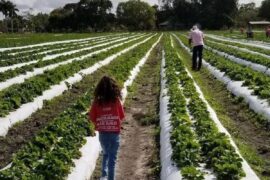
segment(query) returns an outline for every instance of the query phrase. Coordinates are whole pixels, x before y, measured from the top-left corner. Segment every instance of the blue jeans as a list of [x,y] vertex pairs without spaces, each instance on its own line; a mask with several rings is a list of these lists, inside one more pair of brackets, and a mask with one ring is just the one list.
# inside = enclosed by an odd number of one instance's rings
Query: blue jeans
[[114,180],[115,172],[115,166],[117,158],[117,154],[120,142],[120,138],[118,133],[104,133],[100,132],[99,137],[100,145],[101,143],[103,157],[102,162],[102,177],[108,177],[108,180]]

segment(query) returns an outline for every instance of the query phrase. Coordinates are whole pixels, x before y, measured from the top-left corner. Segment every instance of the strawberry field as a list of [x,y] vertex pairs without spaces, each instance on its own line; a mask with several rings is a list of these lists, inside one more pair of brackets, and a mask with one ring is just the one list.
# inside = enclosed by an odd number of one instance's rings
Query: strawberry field
[[[103,75],[113,76],[121,86],[124,104],[130,116],[143,119],[143,125],[154,126],[158,139],[152,140],[157,150],[149,149],[159,159],[150,158],[155,179],[170,180],[186,179],[193,180],[209,179],[231,180],[244,179],[249,180],[270,179],[270,44],[266,43],[235,40],[220,35],[207,33],[204,51],[202,71],[192,71],[190,50],[186,32],[146,33],[128,33],[63,34],[59,36],[48,35],[28,37],[23,41],[19,38],[8,41],[6,36],[1,38],[0,49],[0,180],[31,179],[45,180],[50,179],[65,179],[74,180],[95,179],[95,173],[100,170],[98,165],[101,148],[93,124],[88,121],[87,113],[93,99],[94,88]],[[156,104],[147,105],[142,103],[142,109],[146,109],[155,123],[148,122],[150,118],[142,115],[130,108],[139,98],[141,93],[147,90],[150,81],[156,80],[152,88],[159,89],[153,94],[153,99],[158,99]],[[123,168],[129,164],[120,165],[117,171],[119,179],[133,179],[137,176],[122,177]],[[123,143],[127,146],[133,140],[127,141],[123,135]],[[148,71],[149,67],[161,72],[155,73]],[[126,127],[129,122],[123,125],[123,132],[127,131]],[[122,161],[124,157],[120,156],[118,161]],[[136,171],[133,166],[129,170]],[[144,169],[151,168],[145,165]]]

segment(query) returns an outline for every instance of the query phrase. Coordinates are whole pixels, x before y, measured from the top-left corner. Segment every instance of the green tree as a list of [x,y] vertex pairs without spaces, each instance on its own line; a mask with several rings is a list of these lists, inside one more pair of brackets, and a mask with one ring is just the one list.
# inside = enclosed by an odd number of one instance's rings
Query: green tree
[[254,3],[247,3],[249,4],[244,4],[240,5],[236,18],[237,26],[240,27],[245,27],[249,21],[254,21],[258,20],[258,8],[256,8],[256,4]]
[[[0,10],[3,14],[5,17],[6,20],[8,16],[11,20],[11,27],[13,33],[13,18],[17,16],[17,12],[19,11],[16,7],[16,5],[9,1],[3,0],[1,0],[0,3]],[[6,25],[7,27],[7,24]]]
[[96,31],[100,30],[102,31],[106,29],[108,24],[114,20],[114,15],[110,11],[112,7],[112,4],[110,0],[81,0],[77,3],[66,4],[63,8],[59,8],[54,10],[50,13],[48,29],[52,31],[61,30],[59,31],[68,30],[79,31],[89,29]]
[[270,0],[264,0],[262,3],[261,7],[259,9],[259,16],[268,20],[270,20]]
[[[67,31],[71,28],[70,26],[70,22],[74,22],[72,18],[70,18],[73,14],[73,12],[70,12],[70,11],[63,8],[56,8],[58,9],[54,9],[50,14],[50,16],[48,20],[49,21],[48,28],[49,30],[54,32],[59,31]],[[69,22],[68,20],[69,18]]]
[[164,6],[163,4],[163,9],[166,9],[171,12],[172,16],[170,18],[179,23],[184,24],[187,28],[196,23],[200,23],[203,27],[207,28],[218,29],[224,26],[230,27],[233,26],[236,13],[237,13],[238,0],[225,0],[227,1],[221,0],[163,0]]
[[130,0],[128,1],[119,3],[116,12],[118,20],[120,24],[126,26],[128,29],[133,30],[149,30],[155,28],[156,13],[154,8],[149,5],[148,3],[140,1],[141,0]]
[[46,28],[48,24],[49,15],[48,14],[38,13],[37,15],[33,15],[30,19],[31,20],[29,20],[32,25],[35,32],[45,32],[46,30]]
[[80,27],[85,28],[86,28],[90,27],[96,31],[99,29],[101,29],[105,26],[108,21],[109,17],[109,13],[112,7],[112,2],[109,0],[80,0],[75,11],[75,14],[79,23]]
[[206,24],[208,28],[217,29],[221,28],[225,26],[229,28],[233,26],[234,24],[234,20],[238,10],[237,5],[238,7],[238,0],[225,0],[227,1],[221,0],[211,0],[213,1],[207,0],[202,0],[203,9],[200,16],[203,20],[203,24]]

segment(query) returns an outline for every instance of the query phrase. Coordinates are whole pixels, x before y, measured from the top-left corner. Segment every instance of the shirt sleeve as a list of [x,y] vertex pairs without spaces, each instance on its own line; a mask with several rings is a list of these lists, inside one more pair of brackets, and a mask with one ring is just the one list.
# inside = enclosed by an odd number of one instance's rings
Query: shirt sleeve
[[117,107],[119,115],[120,120],[123,120],[125,116],[123,106],[120,100],[118,99],[117,103]]
[[96,115],[97,117],[96,110],[96,106],[95,102],[94,102],[91,107],[91,108],[89,112],[89,118],[95,125],[96,123]]

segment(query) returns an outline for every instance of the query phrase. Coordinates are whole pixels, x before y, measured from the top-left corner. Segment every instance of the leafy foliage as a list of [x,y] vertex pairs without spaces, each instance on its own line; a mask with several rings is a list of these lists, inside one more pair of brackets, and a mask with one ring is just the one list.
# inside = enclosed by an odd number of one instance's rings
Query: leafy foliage
[[120,24],[125,26],[129,28],[131,30],[146,30],[153,29],[155,26],[155,19],[156,21],[155,14],[155,9],[148,4],[148,3],[140,1],[141,0],[130,0],[128,1],[119,3],[118,7],[117,8],[117,17]]
[[[174,74],[174,78],[169,78],[169,82],[170,81],[174,80],[177,85],[182,87],[183,95],[182,99],[185,98],[190,100],[187,103],[187,108],[192,118],[193,123],[193,127],[195,131],[198,143],[199,143],[202,161],[206,163],[208,167],[213,169],[218,179],[241,179],[245,174],[242,168],[242,160],[236,152],[234,148],[230,143],[229,138],[223,133],[219,132],[218,128],[214,122],[211,118],[206,105],[200,97],[194,85],[193,80],[189,77],[183,64],[175,51],[171,46],[167,44],[167,49],[169,49],[170,55],[167,59],[167,66],[170,68],[166,70],[170,72],[170,74]],[[188,178],[188,174],[186,172],[192,171],[192,175],[191,179],[194,177],[200,177],[200,176],[193,167],[189,168],[184,171]],[[180,134],[184,132],[187,132],[187,130],[182,128]],[[183,101],[179,96],[177,101]],[[190,156],[186,156],[187,159],[190,159]],[[185,146],[180,146],[184,149],[185,149]],[[177,92],[175,88],[173,92]],[[183,117],[184,116],[178,116],[178,118]],[[182,144],[184,142],[176,142]],[[184,110],[179,111],[183,112]],[[193,139],[191,135],[191,139]],[[200,152],[196,152],[197,154]]]
[[270,6],[270,0],[264,0],[262,3],[261,7],[259,9],[259,16],[268,19],[266,20],[270,20],[270,10],[269,12]]
[[[138,40],[132,41],[96,55],[84,59],[80,61],[74,61],[71,63],[64,65],[62,65],[52,70],[45,71],[43,74],[35,76],[29,79],[25,80],[25,82],[20,84],[16,84],[7,88],[0,92],[0,117],[3,117],[9,113],[9,112],[18,108],[23,104],[33,101],[35,97],[41,96],[44,91],[50,89],[51,85],[55,85],[79,72],[81,69],[85,69],[91,66],[95,63],[104,59],[114,54],[119,51],[124,49],[130,45],[140,41],[140,39]],[[77,57],[81,53],[88,53],[84,52],[76,53]]]
[[[73,159],[77,159],[81,157],[81,154],[79,150],[86,142],[85,137],[95,134],[93,124],[89,123],[85,111],[87,111],[93,97],[92,96],[94,90],[94,86],[90,86],[89,91],[78,100],[73,106],[62,113],[57,117],[44,129],[30,142],[16,153],[13,158],[11,167],[5,170],[0,172],[0,179],[6,180],[17,179],[37,179],[41,180],[52,179],[61,180],[66,179],[67,175],[70,173],[71,169],[74,165]],[[157,36],[156,36],[127,53],[117,57],[117,60],[112,62],[106,70],[108,74],[113,74],[116,79],[121,83],[127,80],[130,74],[130,72],[139,61],[145,54],[145,53],[154,43],[157,40]],[[120,67],[126,71],[119,71]],[[125,60],[129,58],[129,62]]]

